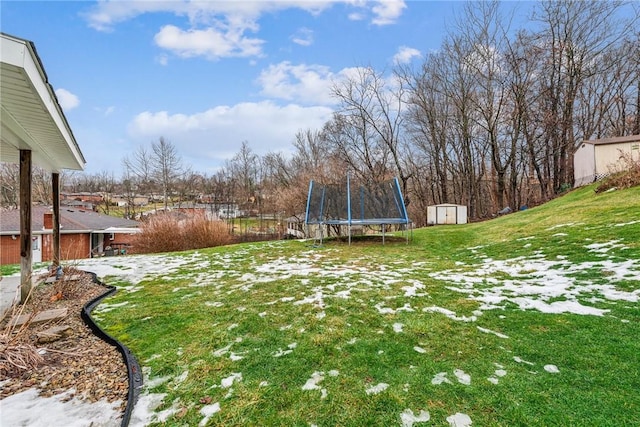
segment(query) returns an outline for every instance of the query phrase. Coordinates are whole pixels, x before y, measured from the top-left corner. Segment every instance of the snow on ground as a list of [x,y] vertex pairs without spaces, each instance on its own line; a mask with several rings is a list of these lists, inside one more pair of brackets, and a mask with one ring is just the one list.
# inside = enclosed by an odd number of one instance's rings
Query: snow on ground
[[472,421],[470,417],[466,414],[462,413],[457,413],[455,414],[450,416],[445,419],[450,423],[450,427],[467,427],[472,425]]
[[[251,259],[252,247],[228,254],[214,255],[195,252],[187,256],[161,254],[98,258],[74,261],[73,267],[96,273],[98,277],[116,277],[132,285],[120,288],[127,292],[135,292],[143,287],[145,281],[159,278],[186,279],[191,287],[210,287],[220,295],[202,303],[210,307],[223,307],[224,295],[236,292],[250,292],[255,285],[286,279],[299,284],[295,295],[281,297],[264,305],[270,307],[285,304],[308,306],[319,321],[326,315],[324,309],[337,299],[357,298],[365,291],[384,290],[387,295],[395,291],[397,296],[386,296],[383,301],[371,299],[368,304],[383,316],[402,311],[432,313],[463,322],[477,322],[484,311],[503,307],[507,303],[514,303],[523,310],[535,310],[545,313],[569,313],[600,316],[606,315],[609,311],[589,304],[621,301],[636,302],[640,301],[640,290],[629,292],[615,289],[618,281],[640,280],[640,261],[612,257],[609,253],[626,249],[620,241],[587,244],[584,249],[603,259],[596,262],[573,263],[562,257],[549,261],[539,252],[530,257],[494,260],[482,255],[482,246],[468,249],[484,261],[479,264],[456,263],[454,270],[432,271],[427,262],[417,263],[409,270],[402,261],[383,265],[356,259],[342,264],[335,262],[329,250],[323,252],[309,251],[259,264]],[[94,426],[111,426],[117,404],[79,402],[75,398],[63,403],[64,395],[41,399],[33,389],[0,401],[3,422],[13,425],[48,426],[55,419],[68,426],[89,425],[82,419],[91,419]],[[430,298],[422,281],[409,277],[417,271],[443,282],[447,288],[482,304],[471,316],[459,315],[448,308],[424,304]],[[141,427],[153,422],[162,422],[177,411],[177,404],[163,411],[154,412],[166,395],[150,393],[150,389],[166,381],[179,381],[184,378],[151,378],[146,370],[145,386],[132,415],[130,426]],[[417,416],[408,408],[399,415],[401,425],[408,426],[429,421],[429,412],[421,411]],[[320,390],[322,400],[327,396],[327,390],[319,385],[325,378],[325,372],[314,372],[303,386],[302,390]],[[469,415],[458,413],[446,418],[451,427],[466,427],[472,424]],[[217,402],[202,408],[202,425],[224,408]],[[233,342],[211,352],[216,356],[239,360],[243,357],[232,352]],[[602,284],[583,279],[594,269],[606,272],[607,283]],[[488,373],[486,379],[496,385],[507,373],[503,366],[496,364],[497,370]],[[228,373],[218,387],[231,389],[234,382],[242,380],[242,373]],[[460,384],[471,385],[471,376],[460,369],[455,369],[452,374]],[[435,373],[431,384],[452,384],[447,372]],[[365,389],[367,394],[381,393],[391,385],[380,383]],[[504,339],[510,338],[499,332],[477,326],[477,330]],[[278,357],[290,354],[296,347],[294,343],[272,355]],[[561,371],[557,366],[549,364],[542,367],[545,372],[555,375]],[[104,312],[119,307],[123,304],[101,304],[98,309]],[[403,333],[403,323],[390,324],[395,333]],[[409,298],[413,303],[394,304],[394,298]],[[517,363],[535,365],[516,356],[512,359]],[[424,348],[417,345],[413,349],[419,353],[427,353]],[[572,227],[580,224],[564,224],[553,228]],[[353,337],[346,344],[353,345],[358,339]],[[269,316],[272,312],[264,311],[261,316]],[[337,375],[337,371],[330,371],[329,376]],[[268,385],[268,377],[260,386]],[[45,414],[41,421],[36,414]],[[237,337],[235,342],[241,342],[243,337]],[[175,288],[176,293],[187,289]],[[534,240],[533,236],[522,240]]]
[[412,427],[414,423],[422,422],[426,422],[430,420],[430,415],[428,411],[420,411],[419,415],[415,415],[411,409],[407,409],[402,412],[400,417],[401,419],[402,427]]
[[83,427],[87,426],[102,427],[120,426],[121,422],[120,401],[110,403],[104,400],[93,403],[81,400],[76,397],[67,400],[75,391],[69,390],[61,394],[50,397],[41,397],[35,387],[0,400],[1,425],[9,426],[48,427],[52,426]]

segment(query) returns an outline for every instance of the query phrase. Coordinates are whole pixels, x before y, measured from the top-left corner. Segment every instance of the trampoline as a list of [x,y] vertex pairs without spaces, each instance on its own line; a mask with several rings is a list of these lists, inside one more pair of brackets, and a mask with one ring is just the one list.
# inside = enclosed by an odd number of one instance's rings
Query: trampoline
[[323,241],[325,226],[335,226],[338,230],[342,226],[346,226],[348,231],[349,244],[351,244],[352,231],[354,227],[374,226],[381,226],[383,245],[385,241],[385,233],[387,226],[395,226],[399,229],[407,231],[407,243],[409,238],[408,234],[410,221],[408,217],[399,183],[397,178],[369,185],[353,185],[348,175],[344,186],[333,184],[321,185],[313,181],[310,182],[305,219],[305,225],[318,225],[317,240]]

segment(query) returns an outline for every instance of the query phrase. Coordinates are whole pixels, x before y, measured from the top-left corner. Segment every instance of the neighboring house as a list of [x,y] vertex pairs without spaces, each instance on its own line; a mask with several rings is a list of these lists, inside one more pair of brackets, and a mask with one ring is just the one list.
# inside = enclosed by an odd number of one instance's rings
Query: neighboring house
[[102,203],[104,199],[102,195],[98,193],[81,192],[77,193],[68,193],[62,192],[60,195],[61,202],[65,200],[73,200],[86,202],[90,202],[96,204]]
[[577,150],[574,155],[574,186],[577,187],[597,181],[611,174],[625,169],[629,166],[628,161],[635,161],[640,162],[640,135],[609,138],[594,140],[585,140]]
[[217,214],[218,218],[223,219],[229,219],[236,218],[242,216],[242,213],[239,208],[237,204],[220,204]]
[[120,207],[124,207],[130,204],[134,206],[146,206],[149,202],[149,197],[140,195],[130,196],[118,195],[120,196],[115,196],[111,198],[111,203],[116,205]]
[[62,200],[60,203],[61,206],[64,207],[75,209],[94,211],[96,210],[94,204],[90,202],[86,202],[77,200]]
[[[60,251],[61,259],[79,259],[105,255],[114,255],[122,253],[131,245],[132,235],[137,234],[139,222],[105,215],[90,211],[67,208],[60,208]],[[32,262],[44,262],[52,260],[52,229],[53,221],[51,208],[43,206],[32,206]],[[20,214],[18,209],[3,210],[0,216],[0,261],[2,265],[20,263]]]

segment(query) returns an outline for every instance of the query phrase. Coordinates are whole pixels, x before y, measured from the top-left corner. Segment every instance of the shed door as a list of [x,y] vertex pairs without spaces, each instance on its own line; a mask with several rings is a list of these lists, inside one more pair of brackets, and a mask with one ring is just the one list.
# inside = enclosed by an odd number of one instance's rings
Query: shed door
[[455,206],[446,206],[445,224],[456,224],[457,222],[457,207]]

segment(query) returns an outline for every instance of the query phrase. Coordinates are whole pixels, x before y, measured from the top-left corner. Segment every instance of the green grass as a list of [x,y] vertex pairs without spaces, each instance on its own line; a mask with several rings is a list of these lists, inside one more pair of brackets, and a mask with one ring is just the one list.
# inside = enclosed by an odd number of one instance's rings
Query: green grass
[[[170,409],[166,426],[198,425],[204,418],[199,409],[218,402],[221,410],[209,417],[207,425],[342,426],[401,426],[400,414],[409,409],[415,414],[428,410],[432,420],[424,425],[448,425],[446,418],[457,413],[469,414],[474,426],[640,426],[640,251],[640,187],[596,195],[591,185],[544,205],[486,222],[415,230],[411,243],[343,243],[331,240],[321,247],[298,241],[239,245],[157,256],[158,272],[151,271],[138,283],[129,283],[127,269],[105,280],[121,289],[93,312],[100,325],[130,348],[148,372],[146,393],[166,393],[159,411]],[[602,315],[553,311],[569,302]],[[302,390],[314,373],[323,373],[315,389]],[[547,292],[548,296],[522,295],[522,289]],[[383,382],[387,389],[367,395],[367,390]],[[460,382],[455,373],[470,375],[471,384]],[[439,374],[449,381],[438,385],[431,382]],[[535,308],[523,306],[523,299],[542,305]],[[545,371],[545,365],[556,365],[559,373]],[[236,373],[242,375],[229,387],[224,387]],[[503,299],[488,301],[497,294]],[[550,293],[560,285],[562,292]]]

